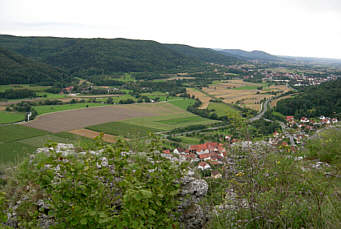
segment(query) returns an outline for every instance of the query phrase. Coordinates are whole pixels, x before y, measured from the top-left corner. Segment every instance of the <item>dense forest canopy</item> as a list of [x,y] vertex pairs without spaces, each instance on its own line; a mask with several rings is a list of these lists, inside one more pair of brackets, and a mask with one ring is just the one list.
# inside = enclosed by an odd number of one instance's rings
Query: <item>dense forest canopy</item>
[[46,64],[32,60],[23,56],[0,47],[0,84],[27,84],[34,83],[49,84],[53,84],[53,82],[58,82],[68,80],[69,78],[67,74],[61,70],[55,67],[50,66]]
[[311,117],[315,117],[321,115],[333,116],[340,115],[341,111],[341,79],[324,83],[318,86],[307,87],[302,93],[292,98],[281,100],[277,103],[276,110],[281,113],[287,115],[294,115],[298,118],[304,116]]
[[117,72],[145,72],[166,71],[178,69],[190,68],[194,66],[199,66],[207,62],[215,62],[223,64],[227,64],[234,63],[237,59],[232,57],[228,57],[221,54],[214,50],[195,48],[183,45],[171,45],[161,44],[155,41],[141,40],[117,39],[83,39],[65,38],[43,37],[20,37],[5,35],[0,35],[0,45],[12,51],[24,56],[62,69],[73,76],[78,76],[104,74],[111,74]]

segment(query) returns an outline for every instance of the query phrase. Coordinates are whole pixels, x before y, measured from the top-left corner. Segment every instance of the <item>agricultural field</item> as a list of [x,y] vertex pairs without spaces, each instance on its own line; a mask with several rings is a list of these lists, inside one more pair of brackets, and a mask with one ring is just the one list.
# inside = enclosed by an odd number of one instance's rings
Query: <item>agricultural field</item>
[[[261,107],[261,100],[268,99],[275,96],[269,92],[274,92],[283,93],[288,92],[290,89],[284,85],[273,85],[269,86],[265,83],[259,84],[255,83],[245,82],[242,80],[226,80],[228,81],[223,81],[219,84],[215,84],[203,89],[204,92],[214,97],[222,99],[225,103],[238,104],[239,106],[248,108],[256,111],[260,111]],[[258,90],[259,87],[262,87],[262,90]]]
[[208,108],[208,109],[212,110],[213,109],[218,116],[219,117],[225,116],[230,117],[240,117],[240,111],[239,111],[235,108],[234,108],[230,105],[223,103],[218,103],[210,102]]
[[23,121],[25,118],[25,113],[17,112],[9,112],[1,110],[0,111],[0,124],[14,123],[17,122]]
[[202,109],[206,109],[208,107],[209,103],[212,98],[206,94],[196,89],[192,88],[187,88],[186,90],[188,95],[189,94],[192,98],[193,96],[198,99],[202,102],[202,105],[198,108]]
[[[116,136],[121,136],[132,139],[139,137],[144,136],[151,132],[161,132],[168,131],[173,129],[187,126],[191,125],[204,124],[211,124],[217,121],[211,120],[195,115],[184,110],[184,108],[189,101],[192,101],[189,99],[181,103],[179,102],[183,100],[172,101],[177,103],[178,107],[169,103],[163,103],[153,104],[155,109],[158,113],[151,116],[138,117],[132,118],[127,119],[116,122],[111,122],[93,126],[85,127],[88,129],[99,132],[102,132]],[[136,104],[139,105],[148,105],[146,104]]]
[[9,89],[29,89],[37,92],[41,92],[51,87],[49,86],[41,86],[37,85],[21,84],[12,84],[8,85],[0,85],[0,92],[2,92]]
[[38,96],[43,98],[46,99],[57,99],[66,98],[70,96],[63,94],[56,94],[45,92],[37,92],[37,94]]
[[73,104],[54,105],[48,105],[34,106],[34,108],[38,113],[39,115],[49,113],[61,111],[78,109],[90,107],[96,107],[108,105],[109,104],[95,103],[75,103]]
[[39,130],[18,125],[7,125],[5,126],[0,126],[0,164],[5,164],[8,162],[14,162],[21,159],[21,158],[29,153],[33,152],[35,147],[28,144],[20,143],[21,140],[28,138],[40,136],[47,134],[45,133],[47,132]]
[[195,100],[193,99],[183,98],[185,99],[177,99],[167,102],[182,109],[187,110],[187,108],[195,103]]
[[50,143],[55,143],[59,142],[66,143],[72,143],[78,146],[86,147],[90,147],[94,145],[94,141],[86,138],[68,133],[61,133],[55,134],[45,131],[20,125],[4,125],[0,127],[0,166],[5,166],[16,162],[22,160],[22,158],[33,152],[38,148]]
[[76,129],[81,129],[88,126],[100,124],[110,122],[118,121],[135,117],[140,117],[158,115],[158,111],[162,112],[162,106],[158,106],[158,104],[130,104],[126,105],[117,105],[97,107],[91,107],[83,109],[62,111],[63,112],[57,112],[40,116],[24,125],[35,128],[49,131],[54,133],[73,130]]
[[148,136],[149,133],[151,133],[159,131],[159,130],[142,126],[135,125],[122,122],[112,122],[110,123],[106,123],[98,125],[88,127],[86,128],[93,131],[102,132],[112,135],[126,137],[124,138],[134,139]]
[[[82,136],[88,138],[93,139],[99,136],[100,136],[100,132],[95,131],[88,129],[78,129],[76,130],[72,130],[68,132],[75,135],[77,135]],[[117,137],[108,134],[104,134],[102,137],[102,140],[109,143],[113,143],[117,141]]]
[[[185,127],[191,125],[195,125],[200,124],[205,125],[215,123],[216,121],[204,118],[202,118],[191,113],[183,111],[182,113],[165,115],[148,117],[144,117],[129,119],[122,121],[123,122],[131,124],[145,127],[152,128],[163,131],[168,131],[177,128]],[[179,122],[181,123],[176,123]]]
[[272,106],[270,107],[275,107],[277,105],[278,101],[283,100],[281,99],[286,99],[291,97],[294,95],[289,95],[285,96],[272,100],[270,105]]

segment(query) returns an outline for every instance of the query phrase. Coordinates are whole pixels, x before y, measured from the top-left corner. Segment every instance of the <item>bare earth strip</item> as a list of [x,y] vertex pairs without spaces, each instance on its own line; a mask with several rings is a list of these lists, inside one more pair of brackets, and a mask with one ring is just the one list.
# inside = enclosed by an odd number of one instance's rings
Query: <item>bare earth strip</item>
[[[93,139],[101,134],[98,132],[86,129],[75,129],[77,130],[73,130],[69,131],[70,133],[78,135],[89,138]],[[102,140],[103,138],[103,141],[111,143],[115,143],[116,141],[116,137],[112,135],[106,134],[104,134]]]
[[93,125],[109,122],[119,121],[131,118],[138,117],[142,117],[162,115],[172,113],[182,112],[182,110],[170,104],[165,103],[161,104],[160,103],[156,104],[140,104],[118,105],[109,106],[101,107],[96,107],[86,108],[75,110],[71,110],[53,113],[48,114],[37,117],[36,119],[22,125],[24,125],[35,128],[49,131],[55,133],[57,132],[68,131],[76,129],[81,129],[88,126]]

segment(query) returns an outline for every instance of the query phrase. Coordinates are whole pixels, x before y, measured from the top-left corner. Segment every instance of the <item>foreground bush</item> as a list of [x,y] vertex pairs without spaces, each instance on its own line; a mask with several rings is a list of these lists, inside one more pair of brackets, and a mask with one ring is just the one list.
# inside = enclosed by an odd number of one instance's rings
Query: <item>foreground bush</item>
[[[121,153],[129,150],[125,145],[120,143],[112,146],[105,146],[101,150],[75,153],[72,148],[65,150],[56,149],[45,152],[38,153],[20,165],[14,172],[6,188],[7,207],[11,217],[8,224],[18,224],[19,228],[47,227],[52,228],[173,228],[178,227],[176,209],[179,203],[175,198],[179,191],[180,184],[176,182],[181,176],[182,169],[175,164],[155,153],[145,154]],[[0,206],[6,204],[0,196]],[[0,219],[4,217],[0,213]]]
[[289,153],[269,151],[257,152],[245,150],[237,150],[234,155],[236,164],[234,168],[235,172],[221,182],[225,182],[228,191],[217,211],[212,217],[210,221],[210,228],[341,228],[341,222],[340,205],[341,201],[340,188],[341,181],[338,169],[334,167],[328,166],[315,168],[310,160],[304,160]]

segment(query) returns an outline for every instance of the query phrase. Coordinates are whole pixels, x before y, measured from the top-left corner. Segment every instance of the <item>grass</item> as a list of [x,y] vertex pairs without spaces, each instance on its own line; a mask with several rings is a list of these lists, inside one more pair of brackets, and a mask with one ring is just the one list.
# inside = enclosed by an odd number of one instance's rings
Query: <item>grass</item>
[[28,154],[33,152],[36,148],[36,147],[18,142],[10,142],[6,143],[0,144],[0,164],[3,164],[17,162],[21,160],[22,158]]
[[311,159],[317,159],[320,161],[325,162],[336,165],[341,169],[341,129],[337,128],[330,128],[320,132],[317,137],[312,138],[306,145],[306,156]]
[[[162,116],[145,117],[139,118],[135,118],[127,120],[121,121],[123,122],[131,124],[136,125],[162,130],[166,131],[195,124],[204,124],[202,125],[210,124],[215,122],[217,121],[206,119],[200,119],[200,121],[199,122],[197,118],[191,119],[194,117],[198,117],[188,112],[183,113],[166,115]],[[176,123],[171,120],[177,120],[175,119],[182,120],[184,121],[181,123]]]
[[5,126],[0,126],[0,141],[5,143],[7,142],[11,142],[19,140],[33,137],[38,136],[40,136],[48,134],[48,132],[46,131],[36,129],[24,126],[18,125],[9,125]]
[[22,121],[25,119],[25,113],[15,112],[0,111],[0,124],[12,123]]
[[23,157],[35,151],[36,148],[42,147],[49,143],[55,142],[56,143],[72,143],[76,146],[80,146],[84,148],[90,148],[94,145],[94,141],[90,139],[68,133],[60,133],[54,134],[44,131],[24,126],[18,125],[7,125],[5,126],[0,126],[0,167],[5,167],[18,161],[22,160]]
[[181,139],[182,143],[191,145],[195,145],[200,143],[200,139],[194,137],[180,136],[176,138],[178,138]]
[[140,137],[148,136],[148,133],[152,132],[156,132],[160,130],[157,129],[144,127],[145,126],[140,126],[126,123],[122,122],[110,122],[112,123],[108,123],[87,127],[87,129],[88,129],[113,135],[126,137],[127,138],[132,138],[132,139]]
[[195,103],[195,100],[193,99],[186,99],[188,98],[180,100],[169,101],[169,103],[174,105],[182,109],[187,110],[187,108]]
[[31,85],[27,84],[13,84],[9,85],[0,85],[0,92],[2,92],[9,89],[29,89],[37,92],[41,92],[49,88],[50,86]]
[[201,116],[190,116],[192,117],[175,118],[173,119],[161,120],[157,122],[163,123],[169,125],[176,125],[189,123],[193,124],[205,121],[209,120],[208,119],[200,117]]
[[48,113],[61,111],[68,110],[78,109],[82,108],[86,108],[86,106],[91,107],[102,106],[107,105],[109,104],[97,103],[77,103],[73,104],[55,105],[48,105],[34,106],[34,109],[37,111],[39,115],[42,114]]
[[78,147],[78,146],[83,148],[85,149],[89,148],[93,148],[95,145],[95,141],[92,139],[91,139],[81,136],[66,132],[60,132],[58,133],[54,133],[53,135],[57,137],[60,137],[70,142],[76,146]]
[[44,98],[49,99],[58,99],[67,97],[66,95],[62,94],[56,94],[45,92],[38,92],[37,95]]
[[58,137],[59,136],[49,135],[45,135],[43,136],[39,136],[31,138],[23,139],[25,140],[21,140],[18,142],[22,143],[35,147],[40,147],[45,145],[46,144],[54,142],[71,143],[71,141],[64,138]]
[[222,103],[218,103],[210,102],[208,106],[208,109],[213,109],[218,116],[219,117],[225,116],[229,117],[233,117],[240,116],[240,112],[234,108],[228,105],[229,104]]

